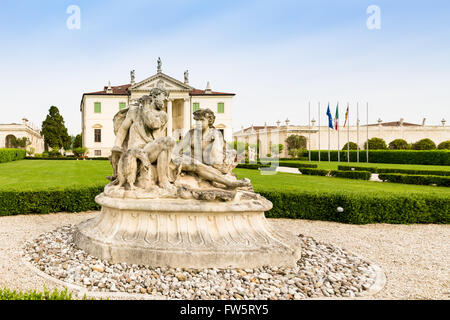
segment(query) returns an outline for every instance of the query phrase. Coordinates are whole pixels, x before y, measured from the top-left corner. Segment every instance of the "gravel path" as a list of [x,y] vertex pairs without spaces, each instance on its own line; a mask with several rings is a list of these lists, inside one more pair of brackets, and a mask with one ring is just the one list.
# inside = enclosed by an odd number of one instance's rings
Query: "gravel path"
[[[450,299],[449,276],[450,255],[449,251],[450,227],[445,225],[390,225],[386,224],[368,225],[351,225],[327,222],[301,220],[269,219],[275,230],[280,228],[296,235],[301,234],[313,238],[317,241],[331,244],[368,259],[382,268],[386,275],[387,281],[385,288],[380,292],[371,298],[382,299]],[[20,290],[36,289],[41,290],[45,284],[49,289],[62,288],[30,271],[28,267],[23,264],[20,252],[25,241],[33,239],[45,232],[51,231],[63,225],[76,224],[84,220],[96,216],[98,212],[89,212],[74,214],[28,215],[5,217],[0,217],[0,286]]]

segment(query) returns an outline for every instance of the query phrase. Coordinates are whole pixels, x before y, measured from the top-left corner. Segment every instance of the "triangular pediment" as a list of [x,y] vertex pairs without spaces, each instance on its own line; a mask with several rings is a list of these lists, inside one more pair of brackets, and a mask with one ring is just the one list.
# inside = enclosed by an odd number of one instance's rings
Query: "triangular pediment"
[[194,88],[163,73],[157,73],[157,74],[135,84],[128,89],[131,91],[148,91],[152,89],[157,87],[162,88],[168,91],[190,91],[194,89]]

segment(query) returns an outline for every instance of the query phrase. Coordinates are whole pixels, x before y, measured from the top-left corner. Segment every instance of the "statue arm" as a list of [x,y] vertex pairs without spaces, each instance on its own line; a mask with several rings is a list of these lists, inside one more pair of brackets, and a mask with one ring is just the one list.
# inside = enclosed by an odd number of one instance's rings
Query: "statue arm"
[[144,121],[147,126],[151,129],[160,129],[167,123],[168,119],[166,112],[160,111],[158,112],[148,112],[144,118]]

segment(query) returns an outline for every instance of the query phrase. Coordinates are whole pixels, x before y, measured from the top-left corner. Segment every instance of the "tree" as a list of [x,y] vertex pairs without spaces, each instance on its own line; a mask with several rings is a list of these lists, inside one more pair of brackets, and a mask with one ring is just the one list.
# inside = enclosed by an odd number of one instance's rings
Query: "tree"
[[83,147],[78,147],[73,149],[73,152],[76,157],[82,157],[86,154],[87,150],[87,148]]
[[13,136],[11,140],[11,143],[14,148],[19,148],[24,149],[31,144],[31,143],[27,137],[17,138]]
[[[387,148],[386,142],[383,139],[374,137],[368,140],[369,144],[369,150],[386,150]],[[364,149],[367,149],[367,142],[365,142],[364,145]]]
[[423,139],[422,139],[412,144],[412,149],[415,150],[432,150],[436,149],[436,144],[431,140],[427,138]]
[[349,143],[346,143],[342,149],[342,150],[346,151],[344,150],[347,150],[347,144],[349,144],[349,149],[352,150],[357,150],[358,148],[356,143],[350,141]]
[[286,139],[287,147],[288,151],[294,149],[306,149],[307,143],[307,138],[303,136],[297,135],[291,135]]
[[76,148],[81,148],[82,146],[82,135],[80,134],[78,134],[73,141],[72,150]]
[[395,139],[389,143],[389,149],[394,150],[405,150],[410,148],[410,146],[406,140],[402,139]]
[[57,107],[52,105],[49,110],[49,113],[44,121],[43,120],[41,134],[42,136],[43,134],[45,143],[53,149],[61,150],[59,149],[63,148],[68,151],[71,146],[71,139],[65,126],[64,120]]
[[437,148],[441,150],[449,149],[450,151],[450,140],[446,140],[448,141],[444,141],[439,144]]
[[271,146],[271,153],[274,154],[281,154],[284,148],[284,145],[283,144],[279,144],[277,145],[275,144]]

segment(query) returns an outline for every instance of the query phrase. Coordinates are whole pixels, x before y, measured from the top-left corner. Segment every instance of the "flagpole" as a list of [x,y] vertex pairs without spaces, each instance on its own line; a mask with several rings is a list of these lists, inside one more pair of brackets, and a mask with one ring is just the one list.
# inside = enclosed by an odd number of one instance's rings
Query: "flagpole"
[[319,163],[321,161],[321,157],[320,142],[320,137],[321,139],[320,134],[320,101],[318,104],[318,159]]
[[369,160],[369,130],[368,113],[368,101],[366,104],[366,116],[367,128],[366,130],[367,140],[366,157],[366,161],[368,164]]
[[[330,125],[328,125],[328,160],[330,163]],[[329,108],[329,104],[328,102],[328,106]]]
[[311,128],[311,115],[310,117],[311,109],[311,104],[309,101],[308,108],[308,126],[309,130],[308,139],[308,154],[309,162],[311,162]]
[[350,137],[349,132],[350,132],[349,130],[350,124],[349,111],[349,103],[347,103],[347,113],[346,111],[347,117],[346,122],[349,122],[349,124],[347,126],[347,157],[348,161],[346,162],[350,162],[349,144],[350,141],[349,140],[349,135]]
[[338,102],[337,104],[337,108],[336,115],[337,117],[336,122],[336,126],[338,137],[338,145],[337,152],[338,158],[338,162],[340,162],[340,147],[339,128],[340,130],[339,121],[339,117]]
[[359,164],[359,102],[357,102],[357,161]]

